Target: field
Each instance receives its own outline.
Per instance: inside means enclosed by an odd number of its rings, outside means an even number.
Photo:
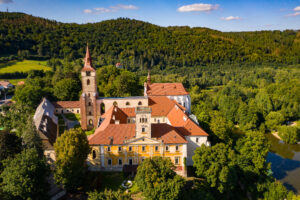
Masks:
[[[51,69],[50,67],[46,66],[46,61],[39,61],[29,60],[26,60],[18,62],[16,61],[11,61],[7,63],[1,64],[0,65],[0,74],[10,73],[21,72],[27,72],[33,70],[39,70],[50,71]]]

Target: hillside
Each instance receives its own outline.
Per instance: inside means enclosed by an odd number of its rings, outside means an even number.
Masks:
[[[265,64],[300,64],[300,32],[291,30],[281,31],[233,32],[222,32],[205,28],[175,27],[162,27],[140,21],[122,18],[114,20],[110,20],[91,24],[76,24],[60,23],[55,21],[40,18],[21,13],[10,13],[0,12],[0,59],[14,55],[25,57],[30,55],[45,58],[59,57],[71,60],[84,57],[86,42],[89,43],[96,66],[111,64],[118,62],[122,62],[125,66],[130,67],[134,70],[138,69],[153,68],[162,69],[175,67],[186,67],[201,66],[215,64],[246,64],[250,65]]]

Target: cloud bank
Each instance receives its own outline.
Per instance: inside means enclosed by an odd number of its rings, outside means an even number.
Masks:
[[[4,4],[13,3],[13,0],[0,0],[0,4]]]
[[[300,6],[298,6],[293,9],[295,11],[300,11]]]
[[[204,4],[201,3],[197,4],[193,4],[182,6],[177,9],[178,12],[207,12],[211,11],[216,10],[220,7],[219,6],[218,4],[212,5],[214,4]]]
[[[97,8],[90,9],[86,9],[82,12],[89,14],[99,14],[112,12],[116,12],[120,10],[136,10],[139,8],[133,5],[127,5],[119,4],[117,5],[108,7],[108,8],[101,7]]]

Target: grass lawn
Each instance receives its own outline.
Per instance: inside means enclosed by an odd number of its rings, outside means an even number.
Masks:
[[[67,119],[72,121],[76,121],[80,122],[81,118],[80,119],[80,114],[68,113],[63,115],[67,118]]]
[[[0,64],[0,74],[8,73],[21,72],[27,72],[31,70],[39,70],[50,71],[51,69],[50,67],[46,66],[46,61],[45,61],[26,60],[22,61],[11,61],[7,63]]]

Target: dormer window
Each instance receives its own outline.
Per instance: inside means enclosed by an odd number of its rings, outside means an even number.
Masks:
[[[90,76],[90,71],[87,71],[86,74],[86,76]]]

